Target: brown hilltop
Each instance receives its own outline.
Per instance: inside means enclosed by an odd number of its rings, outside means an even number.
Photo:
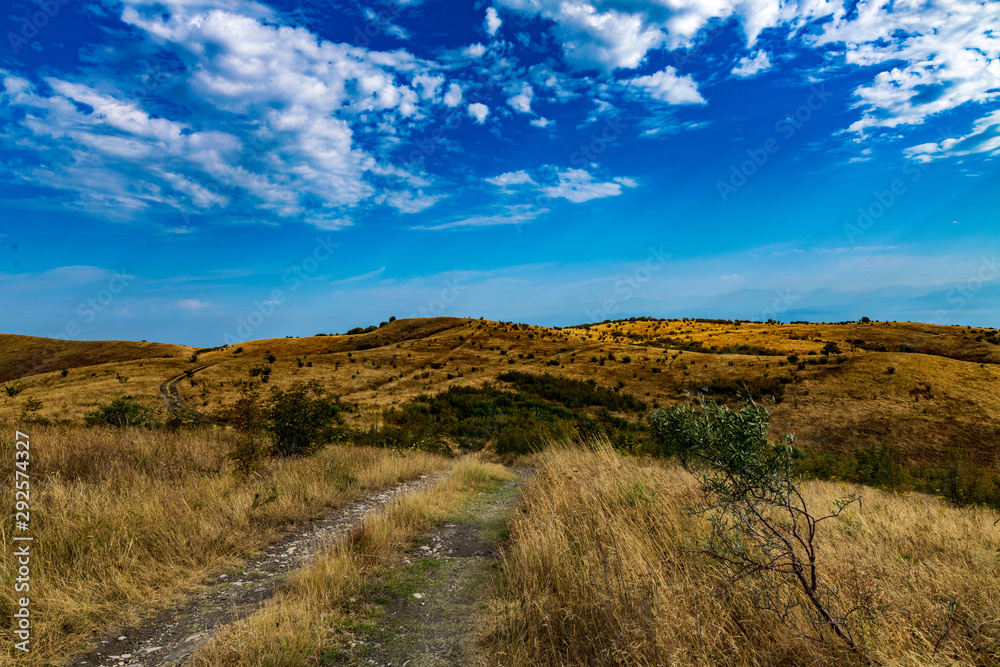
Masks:
[[[398,406],[421,394],[434,394],[454,385],[481,385],[510,370],[561,375],[632,393],[651,404],[665,405],[702,391],[730,401],[745,383],[765,400],[775,397],[772,424],[776,430],[795,432],[798,446],[841,453],[872,444],[891,444],[913,463],[937,463],[948,449],[960,450],[979,463],[996,465],[1000,446],[1000,348],[996,330],[897,322],[768,324],[697,320],[632,320],[558,329],[474,319],[440,318],[397,320],[368,333],[259,340],[200,352],[186,346],[122,342],[69,343],[19,336],[0,336],[0,377],[6,382],[21,375],[22,393],[12,399],[0,393],[0,416],[16,417],[26,396],[42,400],[41,417],[78,421],[94,400],[129,394],[159,405],[159,384],[182,371],[213,364],[179,386],[187,404],[208,413],[235,399],[240,382],[260,380],[260,369],[270,369],[268,387],[285,387],[299,380],[317,380],[332,394],[363,407],[353,418],[377,422],[378,407]],[[26,364],[40,350],[54,350],[43,362]]]

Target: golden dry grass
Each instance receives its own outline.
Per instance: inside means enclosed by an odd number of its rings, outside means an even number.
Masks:
[[[466,457],[455,464],[452,476],[432,486],[394,499],[383,511],[369,517],[345,539],[329,544],[311,565],[299,570],[264,608],[246,619],[224,629],[194,656],[191,664],[200,667],[223,667],[229,665],[272,667],[296,667],[318,664],[322,653],[337,644],[344,627],[359,620],[363,613],[360,591],[367,581],[397,564],[407,543],[417,535],[445,520],[478,492],[515,475],[501,466]]]
[[[601,386],[618,387],[651,403],[676,403],[715,380],[787,379],[784,399],[774,409],[773,429],[794,432],[800,447],[845,453],[874,444],[892,444],[910,464],[938,465],[947,449],[957,449],[977,464],[1000,471],[1000,346],[982,340],[978,329],[908,323],[770,325],[698,322],[693,320],[622,321],[582,328],[557,329],[460,318],[397,320],[369,334],[260,340],[229,347],[203,353],[192,363],[187,355],[109,362],[70,371],[65,379],[57,369],[23,378],[24,392],[12,399],[0,392],[0,419],[16,419],[28,397],[43,401],[39,417],[79,422],[95,400],[108,401],[116,395],[131,394],[150,405],[160,405],[158,386],[169,377],[204,364],[214,364],[178,386],[188,405],[209,413],[235,400],[241,382],[260,380],[249,373],[255,367],[272,367],[269,387],[286,388],[295,381],[317,380],[330,393],[363,408],[347,417],[354,425],[371,426],[382,408],[402,405],[422,393],[435,394],[454,385],[482,385],[506,370],[549,373],[580,380],[596,379]],[[655,343],[665,337],[710,346],[750,345],[782,352],[781,357],[684,351]],[[803,360],[814,360],[826,341],[834,341],[842,348],[841,360],[798,368],[784,357],[795,353]],[[886,347],[886,352],[851,350],[848,342],[859,339]],[[898,352],[900,344],[916,349],[917,353]],[[14,337],[0,337],[0,350]],[[602,365],[591,360],[616,356]]]
[[[362,494],[448,466],[448,460],[433,455],[355,448],[329,448],[307,458],[267,461],[258,476],[245,482],[229,472],[225,456],[232,444],[232,435],[219,430],[169,431],[34,426],[21,428],[31,435],[31,527],[39,557],[32,560],[31,601],[34,623],[32,653],[19,658],[24,665],[48,665],[77,651],[91,634],[130,620],[195,588],[208,572],[235,563],[260,550],[286,526],[348,502]],[[4,424],[6,472],[0,490],[0,505],[13,508],[13,424]],[[0,587],[0,612],[9,618],[14,609],[14,586]],[[13,552],[10,521],[0,525],[3,553]],[[0,559],[0,580],[10,581],[14,571],[14,559]],[[255,494],[262,500],[276,493],[277,499],[254,508]],[[13,657],[13,648],[7,643],[0,656]]]
[[[0,382],[5,382],[25,376],[108,363],[122,363],[130,360],[160,358],[169,355],[180,358],[190,355],[193,349],[185,346],[157,343],[122,341],[70,341],[18,335],[0,335]]]
[[[679,467],[621,457],[605,445],[593,451],[563,448],[541,453],[537,475],[524,492],[521,510],[510,523],[511,539],[500,567],[487,648],[496,665],[843,665],[858,662],[840,646],[813,643],[777,621],[775,615],[755,608],[751,582],[729,587],[716,563],[687,549],[708,529],[704,521],[684,509],[699,497],[694,480]],[[862,502],[842,518],[823,524],[818,540],[822,576],[837,590],[843,610],[862,603],[875,612],[854,616],[868,655],[884,665],[995,665],[1000,661],[1000,514],[986,509],[949,507],[928,496],[903,497],[864,488]],[[851,491],[835,483],[806,483],[803,493],[812,509],[828,508],[830,501]],[[792,624],[806,629],[802,616],[792,616]]]

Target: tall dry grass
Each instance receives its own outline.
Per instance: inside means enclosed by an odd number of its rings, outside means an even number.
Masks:
[[[685,509],[700,498],[695,480],[678,466],[622,457],[605,445],[592,450],[559,448],[540,454],[537,474],[524,493],[521,509],[510,523],[511,537],[500,568],[486,648],[497,665],[858,665],[859,659],[830,637],[825,645],[802,636],[809,627],[801,613],[792,614],[786,627],[773,613],[757,608],[755,590],[769,582],[751,579],[731,586],[716,562],[689,549],[707,533],[707,522]],[[863,500],[840,518],[821,525],[817,540],[822,577],[838,592],[833,596],[843,610],[860,606],[868,610],[851,615],[868,657],[885,665],[997,665],[1000,657],[1000,515],[987,509],[948,507],[932,497],[894,495],[862,488]],[[834,483],[810,482],[803,492],[810,508],[819,512],[851,490]]]
[[[468,457],[457,463],[451,476],[432,486],[393,499],[384,510],[369,517],[345,538],[329,544],[311,565],[294,573],[286,585],[257,613],[224,629],[194,656],[191,664],[196,667],[252,666],[257,667],[298,667],[316,664],[335,664],[322,659],[351,636],[345,629],[365,618],[364,586],[374,577],[397,564],[408,542],[434,524],[444,521],[477,493],[515,476],[502,466]]]
[[[256,477],[245,480],[231,474],[225,457],[232,445],[232,434],[211,429],[175,432],[132,429],[47,427],[38,426],[27,429],[31,438],[31,532],[34,536],[30,595],[34,624],[31,654],[18,656],[24,665],[51,665],[81,649],[88,636],[167,603],[197,585],[208,572],[249,557],[289,524],[315,516],[325,508],[343,505],[369,491],[447,467],[448,460],[433,455],[358,448],[329,448],[307,458],[268,461]],[[0,616],[11,618],[16,596],[12,582],[15,563],[9,557],[0,559]],[[0,507],[13,508],[13,446],[4,449],[4,478],[0,487]],[[3,553],[12,553],[12,520],[0,521]],[[5,641],[0,656],[14,657],[14,649]],[[12,425],[3,440],[10,445],[14,432]]]

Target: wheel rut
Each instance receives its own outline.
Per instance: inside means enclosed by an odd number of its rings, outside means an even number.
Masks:
[[[327,655],[324,665],[373,665],[379,667],[448,667],[454,666],[473,667],[486,664],[479,646],[480,619],[485,609],[490,582],[506,520],[516,503],[524,480],[530,473],[529,469],[518,468],[519,479],[506,483],[497,491],[480,495],[455,518],[421,537],[412,548],[402,564],[375,586],[366,614],[365,631]]]
[[[432,485],[449,474],[441,473],[402,483],[354,502],[347,506],[331,510],[318,519],[296,525],[259,555],[237,569],[212,573],[202,583],[200,591],[136,624],[120,628],[92,640],[92,649],[72,657],[66,664],[91,667],[148,667],[184,665],[197,648],[209,641],[216,631],[257,611],[276,591],[289,574],[311,562],[318,549],[341,536],[396,497]]]

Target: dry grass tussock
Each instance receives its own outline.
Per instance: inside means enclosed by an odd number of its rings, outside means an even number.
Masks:
[[[209,571],[232,564],[259,550],[286,525],[315,515],[324,508],[345,504],[363,493],[447,467],[447,459],[422,453],[355,448],[329,448],[307,458],[268,461],[256,476],[244,481],[230,472],[225,456],[232,446],[231,433],[209,430],[179,431],[34,426],[28,430],[31,437],[31,525],[40,557],[32,559],[31,600],[34,625],[32,653],[18,656],[23,665],[49,665],[83,647],[81,642],[93,633],[130,619],[193,588]],[[13,508],[13,424],[5,428],[7,471],[0,490],[0,505]],[[14,609],[14,586],[0,587],[0,614],[9,618]],[[12,558],[0,558],[0,580],[11,581],[15,564]],[[11,524],[5,521],[0,529],[4,553],[12,553]],[[9,643],[0,652],[0,656],[13,657]]]
[[[346,628],[365,616],[364,590],[366,583],[398,562],[407,543],[436,523],[444,521],[478,492],[514,476],[502,466],[467,457],[457,463],[451,476],[431,487],[395,498],[384,511],[371,516],[345,539],[329,544],[312,565],[295,573],[286,586],[259,612],[221,632],[193,658],[192,665],[198,667],[248,666],[286,667],[319,664],[339,664],[325,661],[337,655],[338,647],[351,638]]]
[[[806,638],[800,632],[811,629],[800,608],[782,623],[774,613],[758,608],[759,592],[770,585],[767,579],[749,579],[731,585],[716,562],[690,549],[709,532],[706,520],[685,510],[699,499],[698,482],[677,465],[622,457],[605,445],[590,450],[557,448],[539,455],[539,470],[524,492],[521,509],[510,523],[511,538],[500,569],[487,648],[497,665],[833,665],[866,664],[828,633],[826,645]],[[823,482],[805,483],[802,493],[812,511],[825,514],[832,500],[858,490],[863,497],[839,518],[820,524],[817,540],[821,575],[832,588],[826,597],[844,611],[860,608],[849,617],[872,665],[1000,665],[1000,527],[997,512],[979,508],[953,508],[929,496],[893,494]]]

